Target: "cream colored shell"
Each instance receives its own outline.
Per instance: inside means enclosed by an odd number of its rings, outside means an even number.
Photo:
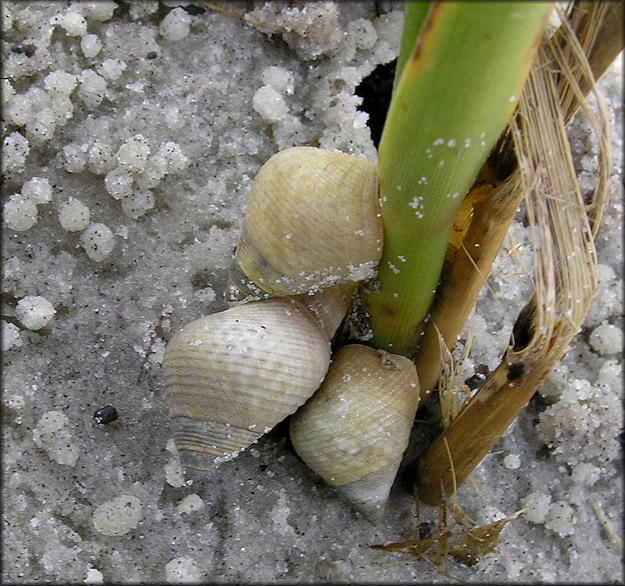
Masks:
[[[291,295],[327,287],[339,283],[364,280],[373,277],[382,252],[383,232],[379,209],[376,165],[366,159],[339,152],[310,147],[295,147],[277,153],[262,166],[253,183],[248,200],[242,235],[235,254],[236,261],[245,275],[263,290],[275,295]]]
[[[416,369],[409,359],[360,345],[354,344],[343,347],[336,353],[322,386],[306,404],[290,419],[290,431],[292,442],[298,454],[309,466],[330,484],[337,487],[354,506],[371,519],[378,518],[386,502],[409,438],[419,400],[419,387]]]
[[[234,457],[304,403],[321,384],[330,363],[330,345],[327,336],[317,321],[299,301],[292,299],[269,299],[240,305],[189,323],[168,344],[163,363],[164,379],[175,442],[185,467],[209,470]]]
[[[357,286],[356,283],[337,284],[338,285],[312,293],[301,294],[293,297],[300,300],[317,319],[330,339],[332,339],[338,328],[345,317],[352,304],[352,298]]]

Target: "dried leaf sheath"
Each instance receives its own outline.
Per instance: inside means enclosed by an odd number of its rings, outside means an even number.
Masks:
[[[436,504],[439,497],[438,485],[441,478],[448,495],[453,493],[453,479],[447,464],[445,441],[449,445],[458,486],[463,482],[522,409],[545,377],[565,353],[572,338],[579,330],[596,292],[597,273],[592,224],[600,217],[605,198],[605,189],[596,190],[589,205],[582,199],[575,175],[554,73],[554,64],[560,65],[557,51],[547,42],[541,47],[519,105],[518,122],[512,121],[512,134],[519,163],[519,171],[525,194],[525,202],[535,253],[534,259],[536,290],[517,321],[510,345],[501,363],[446,431],[442,433],[417,461],[416,481],[419,498],[427,503]],[[603,127],[599,138],[607,158],[607,129]]]

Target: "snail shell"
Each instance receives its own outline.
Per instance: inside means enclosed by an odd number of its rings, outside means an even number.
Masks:
[[[231,459],[304,403],[321,384],[330,363],[330,344],[327,336],[317,320],[297,299],[269,299],[239,305],[225,311],[207,316],[187,324],[168,344],[163,361],[164,380],[175,441],[183,466],[210,471],[224,461]]]
[[[376,164],[366,159],[339,152],[310,147],[294,147],[280,152],[270,158],[260,169],[254,181],[249,195],[242,234],[234,257],[244,274],[263,290],[275,295],[292,295],[347,282],[355,282],[373,277],[382,252],[383,232],[379,208]]]
[[[353,506],[374,522],[380,519],[404,452],[407,447],[419,400],[419,384],[415,366],[409,359],[361,345],[354,344],[342,347],[335,355],[323,384],[310,400],[291,417],[290,426],[291,440],[299,456],[318,474],[337,489]]]
[[[358,284],[351,282],[338,284],[331,287],[287,297],[299,300],[318,320],[327,334],[329,339],[333,337],[351,306],[353,296]],[[240,270],[234,262],[230,270],[230,281],[228,285],[228,297],[232,302],[253,301],[270,298],[269,294],[257,288],[252,282],[241,276]]]
[[[328,336],[329,339],[332,339],[352,304],[352,297],[357,287],[357,283],[345,283],[336,285],[332,287],[318,291],[314,293],[301,294],[294,297],[300,300],[317,319]]]

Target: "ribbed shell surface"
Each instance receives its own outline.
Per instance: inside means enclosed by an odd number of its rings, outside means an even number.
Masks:
[[[275,295],[290,295],[327,287],[340,282],[357,281],[372,277],[381,256],[383,232],[379,209],[376,164],[363,158],[312,147],[295,147],[277,153],[262,166],[255,179],[248,199],[242,234],[235,256],[242,271],[259,287]]]
[[[168,344],[163,363],[164,379],[170,415],[174,419],[178,449],[196,450],[213,455],[220,459],[228,459],[257,439],[304,403],[321,384],[330,363],[330,346],[327,336],[313,316],[296,300],[270,299],[244,304],[197,320],[184,327]]]
[[[419,388],[416,370],[413,363],[407,358],[382,352],[362,345],[354,344],[343,347],[336,353],[322,386],[308,402],[291,418],[290,427],[291,440],[298,454],[308,465],[331,485],[340,486],[355,482],[386,466],[402,455],[407,446],[419,399]]]

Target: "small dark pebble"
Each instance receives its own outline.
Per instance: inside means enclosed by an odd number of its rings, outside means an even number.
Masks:
[[[481,364],[476,367],[475,372],[486,376],[490,373],[489,368],[486,364]]]
[[[147,53],[146,58],[150,60],[157,58],[158,55],[156,51],[151,51]]]
[[[550,448],[546,445],[542,445],[535,453],[535,456],[538,461],[543,461],[547,460],[551,457],[553,450],[554,449]]]
[[[96,423],[101,424],[107,424],[117,420],[119,416],[117,410],[111,405],[107,405],[97,410],[94,414],[94,419]]]
[[[35,55],[37,48],[37,46],[33,44],[27,44],[25,45],[15,45],[11,47],[11,52],[18,54],[25,54],[29,58]]]

